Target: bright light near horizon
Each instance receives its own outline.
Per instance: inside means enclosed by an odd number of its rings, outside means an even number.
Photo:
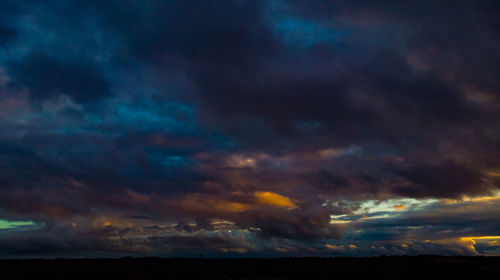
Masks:
[[[33,221],[11,221],[0,219],[0,230],[3,229],[11,229],[24,226],[31,226],[35,224]]]
[[[400,213],[415,210],[419,210],[440,201],[439,199],[423,199],[403,198],[401,199],[391,199],[383,201],[377,200],[369,200],[362,202],[357,210],[353,211],[352,215],[345,214],[339,215],[330,215],[330,224],[343,224],[358,220],[364,220],[382,218],[387,218],[400,215]],[[357,216],[363,216],[363,218],[351,220],[347,217]]]
[[[431,205],[439,203],[444,204],[469,203],[494,202],[500,199],[500,191],[496,190],[491,195],[474,197],[464,196],[460,199],[419,199],[409,198],[391,199],[380,201],[382,200],[367,200],[361,203],[358,209],[352,212],[352,214],[330,215],[330,224],[344,224],[356,221],[367,220],[372,219],[394,217],[406,212],[422,210]],[[350,219],[349,217],[358,216],[364,216],[361,218]],[[327,200],[325,203],[329,203]]]

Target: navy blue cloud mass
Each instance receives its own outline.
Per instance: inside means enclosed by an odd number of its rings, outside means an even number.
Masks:
[[[302,256],[362,256],[404,254],[499,255],[500,249],[500,5],[495,1],[304,1],[300,0],[244,1],[114,1],[35,1],[3,0],[0,9],[0,257],[41,257],[150,255],[165,256]]]

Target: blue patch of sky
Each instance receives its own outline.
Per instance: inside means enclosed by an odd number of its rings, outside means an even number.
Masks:
[[[33,51],[50,55],[55,56],[61,59],[70,59],[76,57],[83,57],[90,58],[99,62],[108,61],[120,46],[120,42],[111,36],[109,32],[105,34],[95,21],[90,17],[84,17],[80,20],[76,21],[60,13],[53,7],[41,5],[37,7],[30,7],[29,13],[23,14],[10,15],[7,19],[11,26],[18,30],[18,37],[10,46],[8,50],[0,50],[0,61],[4,58],[13,59],[20,59]]]
[[[193,132],[196,130],[195,117],[195,108],[188,106],[188,105],[176,102],[154,103],[146,104],[144,106],[138,106],[132,103],[128,104],[120,104],[113,107],[113,113],[112,122],[121,126],[133,128],[137,128],[143,130],[159,129],[163,131],[172,132]]]
[[[152,153],[148,154],[148,159],[153,162],[157,163],[161,166],[162,166],[166,168],[170,168],[183,167],[189,165],[192,161],[192,159],[186,156],[173,154],[168,155],[160,154],[150,154]]]
[[[29,123],[36,122],[38,127],[44,127],[44,133],[62,135],[60,136],[77,134],[98,135],[103,134],[108,138],[110,137],[119,136],[119,132],[130,131],[140,132],[141,131],[159,131],[171,133],[178,135],[193,135],[197,133],[199,129],[196,124],[196,111],[194,107],[174,101],[159,103],[155,103],[150,100],[138,103],[126,101],[112,100],[106,110],[92,111],[84,112],[83,119],[61,118],[60,112],[39,112],[31,114],[32,118],[26,121]]]
[[[291,46],[308,47],[325,42],[335,43],[342,39],[346,35],[346,31],[335,28],[332,26],[327,25],[310,20],[306,20],[297,18],[283,18],[274,23],[275,30],[283,39],[286,44]]]
[[[188,160],[187,158],[180,156],[166,156],[168,157],[164,157],[162,161],[163,166],[167,167],[176,166],[182,166],[186,164]]]

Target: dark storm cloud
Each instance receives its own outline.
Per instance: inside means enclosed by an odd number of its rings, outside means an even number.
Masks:
[[[484,178],[482,174],[472,169],[453,164],[445,163],[435,166],[417,166],[401,171],[402,176],[415,184],[415,187],[403,187],[396,191],[405,194],[406,191],[410,194],[414,193],[418,193],[418,186],[427,188],[424,192],[425,196],[430,194],[435,197],[450,197],[455,193],[482,194],[487,193],[488,189],[485,185]]]
[[[276,237],[302,241],[305,240],[312,240],[328,238],[338,238],[341,236],[341,232],[336,227],[329,224],[330,219],[329,214],[325,209],[306,209],[308,210],[289,213],[285,213],[282,217],[277,217],[271,214],[267,211],[263,213],[253,213],[247,217],[242,219],[241,224],[249,226],[258,227],[259,229],[257,232],[258,236],[265,238],[274,238]]]
[[[498,76],[500,72],[499,6],[493,1],[389,1],[382,4],[371,1],[150,1],[6,1],[0,17],[0,211],[6,220],[29,220],[51,226],[39,237],[28,231],[20,237],[0,233],[0,248],[10,253],[41,254],[52,252],[95,251],[172,252],[206,247],[216,252],[274,252],[360,254],[451,252],[472,253],[464,242],[425,243],[425,235],[452,240],[452,236],[439,236],[438,232],[450,230],[466,235],[495,235],[485,212],[475,211],[461,224],[457,209],[424,208],[437,217],[402,215],[396,219],[380,220],[374,213],[356,214],[364,201],[403,198],[454,198],[496,195],[500,162],[498,119],[500,108]],[[355,227],[330,223],[330,215],[351,215],[348,221],[366,230],[356,241]],[[429,226],[431,231],[417,231],[420,237],[411,236],[412,227]],[[401,247],[396,240],[407,239],[414,243]],[[371,248],[367,241],[387,242]],[[228,230],[241,233],[238,238],[226,234]],[[143,230],[155,231],[145,238]],[[468,229],[456,230],[460,224]]]
[[[457,75],[479,86],[494,87],[498,90],[498,84],[488,70],[497,70],[498,54],[494,49],[498,41],[498,16],[500,8],[495,1],[441,1],[437,3],[433,1],[422,1],[418,2],[406,1],[390,1],[390,3],[377,3],[370,1],[317,1],[313,3],[299,0],[293,1],[295,8],[295,13],[308,18],[324,21],[344,21],[355,24],[381,26],[389,28],[389,31],[404,31],[404,33],[396,32],[390,34],[404,40],[393,44],[404,46],[412,50],[418,50],[431,56],[435,59],[432,64],[442,69],[446,67],[446,63],[453,63]],[[369,30],[376,31],[377,27],[364,26]],[[391,29],[387,24],[391,24],[395,28]],[[378,32],[375,34],[385,36]]]
[[[98,99],[110,95],[111,91],[109,84],[102,75],[97,67],[88,61],[73,61],[69,63],[60,63],[56,58],[40,54],[34,54],[25,58],[21,61],[12,62],[9,68],[12,79],[21,86],[27,87],[33,100],[40,101],[57,97],[61,95],[68,95],[75,103],[84,103]]]
[[[16,29],[5,27],[1,27],[0,25],[0,46],[6,45],[9,41],[11,41],[17,37],[17,33],[18,34]]]

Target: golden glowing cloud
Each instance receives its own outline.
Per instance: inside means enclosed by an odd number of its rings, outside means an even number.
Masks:
[[[211,211],[234,212],[241,212],[246,211],[250,209],[252,205],[245,203],[228,200],[209,195],[208,196],[197,193],[186,196],[176,201],[168,202],[173,204],[177,204],[179,208],[185,209],[197,214],[202,215]]]
[[[277,252],[284,253],[296,252],[297,250],[297,248],[290,246],[285,246],[281,247],[278,247],[273,249]]]
[[[239,253],[242,254],[248,252],[248,250],[244,248],[223,248],[221,249],[220,250],[220,251],[228,253],[227,252]]]
[[[254,194],[257,199],[259,203],[264,204],[276,206],[285,208],[294,209],[298,207],[292,202],[290,198],[280,195],[276,193],[270,192],[257,191]]]
[[[235,155],[230,157],[226,160],[226,164],[230,167],[237,168],[255,168],[256,166],[256,161],[254,158],[241,156],[239,155]]]
[[[225,211],[234,212],[242,212],[247,210],[251,207],[249,205],[241,203],[235,202],[220,201],[215,204],[217,209]]]
[[[500,239],[500,236],[478,236],[476,237],[464,237],[460,238],[463,240],[464,239],[484,240],[485,239]]]
[[[330,222],[328,223],[333,224],[344,224],[351,223],[351,221],[347,220],[330,220]]]
[[[460,240],[461,241],[467,244],[469,248],[475,250],[474,244],[475,246],[476,244],[476,240],[493,240],[492,242],[499,240],[500,240],[500,236],[478,236],[474,237],[461,237]]]
[[[324,149],[319,151],[320,156],[324,158],[332,158],[342,154],[344,151],[341,149],[336,149],[330,148],[328,149]]]
[[[92,222],[92,226],[96,228],[103,227],[111,226],[118,227],[131,227],[135,226],[133,221],[123,217],[116,215],[111,214],[109,215],[103,215],[95,218]]]
[[[394,208],[396,211],[404,210],[406,208],[404,204],[399,204],[401,205],[395,205]]]
[[[476,254],[478,254],[477,250],[476,250],[475,246],[479,241],[480,240],[491,246],[494,246],[500,240],[500,236],[467,236],[465,237],[461,237],[444,239],[431,241],[427,240],[424,242],[430,242],[440,244],[445,244],[456,243],[464,245],[466,247]]]
[[[177,205],[183,209],[187,209],[195,213],[203,213],[208,211],[231,212],[243,212],[258,209],[264,206],[271,206],[283,208],[290,210],[298,207],[290,198],[272,192],[264,191],[259,191],[249,194],[238,194],[235,196],[231,196],[226,199],[211,195],[195,194],[188,195],[172,203]]]
[[[444,199],[443,198],[442,203],[447,204],[453,204],[465,202],[472,202],[476,203],[481,202],[496,202],[496,200],[500,200],[500,191],[494,191],[492,195],[475,197],[472,197],[464,195],[461,199]]]
[[[335,245],[327,243],[326,242],[325,247],[329,248],[327,249],[338,250],[343,250],[344,248],[343,246]]]

